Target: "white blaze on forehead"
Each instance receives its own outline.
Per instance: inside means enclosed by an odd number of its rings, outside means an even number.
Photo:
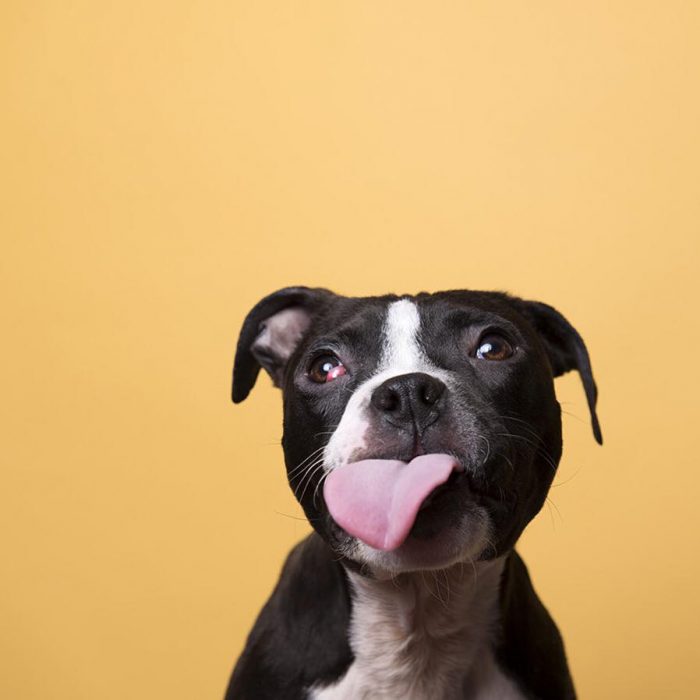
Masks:
[[[402,370],[414,371],[424,364],[426,359],[418,343],[418,335],[420,328],[420,315],[416,304],[406,298],[392,303],[389,307],[384,328],[384,335],[385,343],[379,370],[391,369],[398,373]]]
[[[353,454],[359,450],[367,447],[365,438],[371,419],[369,408],[373,391],[385,381],[392,377],[413,372],[426,372],[447,382],[446,372],[440,370],[431,364],[419,345],[420,315],[416,304],[407,298],[389,304],[382,332],[383,343],[382,354],[375,373],[362,384],[356,388],[346,406],[340,423],[329,441],[324,453],[324,469],[330,470],[348,462],[353,458]]]

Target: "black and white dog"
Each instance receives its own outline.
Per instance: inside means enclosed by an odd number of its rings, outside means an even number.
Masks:
[[[233,402],[246,399],[262,366],[283,391],[284,415],[283,445],[289,483],[315,531],[291,552],[272,596],[260,614],[230,681],[226,700],[336,700],[575,699],[560,633],[533,589],[525,566],[513,548],[526,525],[541,509],[558,465],[562,446],[560,410],[552,378],[575,368],[582,377],[597,442],[603,442],[595,411],[596,389],[585,344],[574,328],[553,307],[500,293],[465,291],[364,298],[347,298],[323,289],[296,287],[281,290],[261,300],[246,318],[239,338],[233,377]]]

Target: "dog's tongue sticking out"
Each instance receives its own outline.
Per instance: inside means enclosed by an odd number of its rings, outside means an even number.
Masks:
[[[398,548],[406,539],[422,504],[434,489],[447,481],[453,470],[459,470],[460,466],[455,458],[445,454],[430,454],[417,457],[408,463],[395,460],[371,459],[347,464],[331,471],[324,483],[324,495],[331,517],[346,531],[374,548],[389,551]]]

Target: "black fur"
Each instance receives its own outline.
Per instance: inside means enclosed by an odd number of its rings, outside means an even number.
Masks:
[[[531,700],[575,700],[576,695],[567,665],[562,638],[554,622],[534,591],[526,566],[514,549],[508,556],[502,579],[500,600],[501,610],[501,626],[500,635],[495,651],[496,658],[500,665],[517,683],[522,692]]]
[[[278,584],[259,616],[231,679],[226,696],[227,700],[303,700],[305,689],[317,682],[328,683],[343,675],[353,660],[347,636],[350,614],[350,600],[345,572],[323,540],[313,534],[295,547],[287,558]]]

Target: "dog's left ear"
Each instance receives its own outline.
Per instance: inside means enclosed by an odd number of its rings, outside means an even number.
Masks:
[[[334,296],[332,292],[321,288],[289,287],[277,291],[264,298],[249,312],[242,326],[237,347],[233,373],[232,398],[234,403],[240,403],[246,398],[254,386],[261,367],[267,371],[276,386],[281,386],[285,368],[291,356],[311,324],[313,318],[326,303]]]
[[[581,377],[590,411],[593,433],[597,442],[602,445],[603,441],[601,430],[596,412],[597,388],[593,376],[589,355],[584,342],[580,335],[561,313],[549,305],[534,301],[526,301],[518,299],[516,305],[518,309],[533,325],[544,342],[553,372],[554,378],[572,370],[577,370]]]

